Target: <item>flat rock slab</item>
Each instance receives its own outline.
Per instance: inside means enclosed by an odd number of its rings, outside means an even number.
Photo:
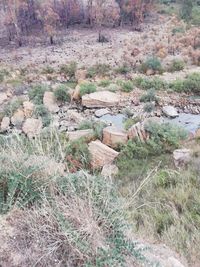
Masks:
[[[168,117],[174,118],[179,116],[178,112],[177,112],[176,108],[175,108],[172,106],[164,106],[162,110],[164,114]]]
[[[106,109],[99,109],[95,111],[95,116],[99,118],[110,113],[110,111],[109,110],[105,108]]]
[[[92,129],[88,129],[86,130],[81,130],[73,131],[69,131],[67,132],[67,136],[69,139],[69,141],[72,141],[77,140],[81,138],[91,139],[93,136],[93,131]]]
[[[116,127],[112,126],[109,126],[103,129],[103,143],[113,148],[117,147],[120,144],[126,144],[128,140],[128,136],[126,132],[118,129]]]
[[[119,154],[118,152],[107,146],[100,141],[98,139],[97,141],[93,141],[89,143],[89,150],[91,154],[92,157],[91,164],[94,169],[103,167],[104,165],[111,164],[114,160]]]
[[[96,108],[112,107],[118,105],[120,101],[120,97],[118,94],[108,91],[99,91],[101,92],[97,92],[85,95],[82,98],[82,105],[87,107],[90,108]]]

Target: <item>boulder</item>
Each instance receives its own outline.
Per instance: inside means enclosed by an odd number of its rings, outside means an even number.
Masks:
[[[107,164],[111,164],[114,160],[119,154],[118,152],[107,146],[100,141],[98,140],[97,140],[89,143],[89,150],[91,154],[92,159],[91,161],[91,165],[94,169],[96,168],[100,168]]]
[[[103,129],[103,143],[113,148],[117,147],[120,144],[126,144],[128,140],[128,136],[126,132],[118,129],[116,127],[112,126],[109,126]]]
[[[41,119],[27,118],[22,127],[23,132],[30,138],[34,137],[39,134],[40,134],[40,133],[42,129],[42,121]]]
[[[4,117],[1,122],[1,128],[0,126],[1,132],[4,132],[8,130],[9,128],[10,122],[10,118],[8,117]]]
[[[25,101],[24,103],[23,101],[24,114],[26,118],[30,118],[33,114],[34,108],[34,104],[33,103],[29,101]]]
[[[77,85],[75,89],[72,94],[72,100],[80,100],[81,99],[80,92],[80,85]]]
[[[188,164],[191,160],[192,153],[190,149],[186,149],[184,148],[182,149],[178,149],[173,152],[174,163],[176,167],[182,167]]]
[[[7,99],[7,94],[5,93],[0,93],[0,104],[3,104]]]
[[[90,108],[96,108],[112,107],[118,105],[120,101],[120,97],[118,94],[108,91],[98,91],[100,92],[95,92],[90,94],[84,95],[82,98],[82,105],[87,107]]]
[[[24,113],[22,109],[18,109],[18,110],[14,112],[13,116],[11,118],[11,122],[14,126],[18,126],[22,125],[22,124],[24,120]]]
[[[95,111],[95,116],[99,118],[105,115],[110,113],[111,112],[107,109],[99,109]]]
[[[175,108],[172,106],[164,106],[162,110],[164,114],[168,117],[174,118],[179,116],[177,111],[176,108]]]
[[[43,103],[45,107],[49,110],[49,112],[53,113],[57,113],[59,110],[59,108],[56,102],[56,100],[54,96],[53,92],[52,92],[46,91],[48,92],[45,92],[43,99]]]
[[[112,164],[110,164],[103,166],[103,168],[101,174],[102,176],[107,177],[113,177],[117,175],[119,171],[118,167],[116,165]]]
[[[144,124],[139,122],[135,124],[128,130],[128,138],[130,139],[134,139],[136,138],[142,142],[144,142],[149,138],[148,133],[145,131]]]
[[[86,138],[87,140],[91,140],[91,139],[93,136],[93,130],[91,129],[87,129],[85,130],[69,131],[67,133],[67,137],[68,137],[70,141],[72,141],[82,138]]]
[[[78,83],[83,82],[86,78],[87,74],[87,70],[82,69],[78,69],[75,73],[75,77],[78,82]]]

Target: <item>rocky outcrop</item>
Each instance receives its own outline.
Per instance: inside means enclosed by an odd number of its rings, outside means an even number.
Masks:
[[[118,94],[108,91],[101,91],[97,92],[85,95],[82,98],[82,105],[87,107],[90,108],[96,108],[112,107],[118,105],[120,101],[120,97]]]
[[[120,144],[126,144],[128,140],[128,137],[126,132],[118,129],[117,128],[113,126],[110,126],[103,129],[103,143],[113,148],[117,147]]]
[[[93,130],[91,129],[87,129],[85,130],[69,131],[67,132],[67,136],[69,140],[69,141],[73,141],[81,138],[84,138],[88,140],[92,140],[91,139],[93,136]]]
[[[53,113],[57,113],[59,110],[59,108],[56,102],[53,92],[46,91],[48,92],[45,92],[43,99],[44,106],[49,110],[49,112]]]
[[[172,106],[164,106],[162,110],[163,112],[167,117],[174,118],[179,116],[177,111],[176,108],[175,108]]]
[[[43,123],[42,125],[42,120],[40,119],[28,118],[24,123],[22,127],[23,132],[30,138],[34,137],[39,134],[40,134],[40,133],[42,129]]]
[[[89,143],[89,150],[91,154],[92,159],[91,162],[91,166],[94,168],[100,168],[107,164],[111,164],[114,160],[119,154],[118,152],[112,149],[104,144],[98,140],[97,141],[93,141]]]
[[[1,127],[0,128],[1,132],[6,132],[9,128],[10,122],[10,118],[8,117],[4,117],[1,122]]]
[[[135,124],[128,130],[128,138],[130,139],[134,139],[136,138],[142,142],[145,142],[149,137],[148,133],[145,131],[144,124],[139,122]]]

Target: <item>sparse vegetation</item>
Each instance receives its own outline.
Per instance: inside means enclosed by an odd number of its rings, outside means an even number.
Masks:
[[[92,67],[88,69],[87,77],[90,78],[94,78],[96,76],[104,77],[109,76],[110,68],[110,66],[106,64],[97,64]]]
[[[85,84],[81,84],[80,87],[80,95],[83,96],[83,95],[92,93],[96,91],[96,87],[95,84],[91,83],[83,83]]]
[[[54,91],[54,95],[57,101],[64,103],[65,102],[70,102],[71,100],[71,98],[67,88],[65,85],[61,85]]]
[[[36,105],[40,105],[43,104],[43,99],[45,91],[47,91],[48,88],[45,86],[40,85],[36,85],[34,86],[30,89],[28,93],[30,100],[32,100]]]
[[[156,73],[162,73],[163,71],[162,66],[160,60],[156,57],[150,57],[152,58],[148,58],[145,62],[141,64],[140,69],[140,70],[142,73],[146,73],[149,70],[151,70],[155,72]]]
[[[183,70],[185,65],[183,61],[181,60],[173,60],[170,67],[169,66],[169,71],[172,72],[179,71]]]
[[[69,77],[69,79],[73,81],[74,79],[75,81],[75,73],[77,69],[77,63],[75,62],[70,62],[70,63],[66,65],[62,65],[60,68],[60,73],[65,75]]]
[[[40,117],[42,118],[43,126],[45,127],[49,126],[49,123],[50,125],[52,119],[51,116],[51,115],[47,109],[43,104],[39,105],[38,105],[35,107],[34,114],[37,118]]]

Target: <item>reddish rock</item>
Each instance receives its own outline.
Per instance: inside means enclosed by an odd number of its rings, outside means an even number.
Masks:
[[[103,143],[113,148],[117,147],[120,144],[126,144],[128,140],[128,137],[126,132],[118,129],[117,128],[113,126],[109,126],[109,127],[104,128],[103,133]]]

